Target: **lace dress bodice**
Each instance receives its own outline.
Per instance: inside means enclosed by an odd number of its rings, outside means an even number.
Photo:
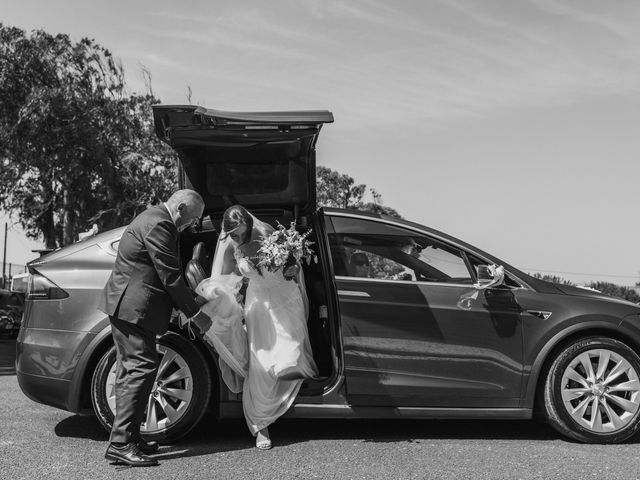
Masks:
[[[250,284],[253,288],[266,289],[283,288],[283,286],[291,284],[295,287],[295,283],[284,278],[282,269],[273,272],[266,269],[261,271],[256,268],[252,260],[248,257],[240,250],[236,248],[234,254],[240,274],[249,279],[250,280]]]

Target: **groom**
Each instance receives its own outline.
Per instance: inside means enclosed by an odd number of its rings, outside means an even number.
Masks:
[[[106,285],[98,308],[109,315],[117,357],[116,380],[115,384],[116,410],[108,448],[105,455],[108,460],[133,466],[150,466],[158,464],[157,460],[146,456],[159,450],[157,442],[145,442],[140,435],[140,427],[158,367],[156,336],[167,332],[173,305],[178,307],[204,333],[211,325],[211,319],[200,310],[183,278],[178,252],[179,233],[198,222],[203,213],[204,205],[201,196],[193,190],[178,190],[162,205],[151,207],[137,216],[126,229],[121,238],[114,268]]]

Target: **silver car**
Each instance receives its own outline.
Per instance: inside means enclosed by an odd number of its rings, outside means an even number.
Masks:
[[[181,159],[180,183],[202,193],[207,208],[201,228],[183,233],[180,247],[186,277],[192,288],[208,274],[222,213],[230,204],[243,204],[266,222],[287,224],[295,219],[300,229],[310,229],[319,261],[304,268],[310,305],[308,323],[311,344],[320,376],[305,383],[287,416],[322,418],[480,418],[529,419],[538,411],[562,434],[584,442],[616,443],[632,437],[640,427],[640,306],[592,291],[544,282],[456,238],[412,222],[349,210],[315,208],[315,146],[322,125],[334,120],[330,112],[229,113],[190,106],[154,107],[156,134],[176,149]],[[30,262],[26,309],[18,340],[17,374],[21,389],[33,400],[74,412],[93,411],[107,430],[113,422],[115,355],[108,318],[95,307],[112,268],[123,227],[89,238]],[[230,393],[221,381],[215,352],[200,340],[191,341],[174,320],[168,333],[158,339],[161,362],[142,428],[148,438],[174,440],[186,434],[208,410],[221,418],[242,417],[241,397]]]

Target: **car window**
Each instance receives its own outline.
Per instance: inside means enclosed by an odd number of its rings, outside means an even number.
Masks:
[[[390,280],[439,282],[472,284],[472,278],[463,253],[458,249],[433,238],[403,228],[385,224],[380,222],[343,217],[332,217],[333,228],[328,233],[335,275]]]

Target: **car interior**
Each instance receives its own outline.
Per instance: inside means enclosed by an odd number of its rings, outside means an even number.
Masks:
[[[447,265],[449,273],[437,268],[438,264],[434,260],[429,258],[431,253],[433,258],[436,251],[445,252],[453,258],[458,258],[460,265],[464,267],[464,261],[460,258],[460,253],[434,240],[418,236],[414,238],[393,236],[349,234],[349,235],[332,235],[332,256],[336,275],[374,278],[386,280],[406,280],[447,283],[457,283],[472,284],[472,279],[465,268],[456,275],[451,275],[451,264]]]
[[[323,386],[327,384],[335,371],[334,364],[333,344],[334,330],[329,319],[327,304],[327,297],[321,266],[312,261],[309,265],[303,262],[303,270],[309,303],[309,315],[307,323],[311,347],[315,361],[319,371],[319,378],[305,381],[301,389],[304,394],[313,394],[317,391],[321,392]],[[201,281],[210,275],[215,249],[219,234],[218,228],[222,220],[221,216],[205,216],[199,228],[186,230],[181,236],[180,252],[182,263],[185,267],[185,279],[193,291]],[[289,225],[293,218],[290,212],[264,212],[258,217],[274,226],[279,222],[284,225]],[[310,242],[316,242],[313,231],[309,237]]]
[[[414,237],[404,237],[351,233],[346,235],[330,234],[330,247],[335,275],[347,277],[443,283],[470,285],[476,281],[478,267],[487,263],[470,254],[429,237],[418,235]],[[518,288],[521,284],[507,274],[504,281],[504,288]]]

